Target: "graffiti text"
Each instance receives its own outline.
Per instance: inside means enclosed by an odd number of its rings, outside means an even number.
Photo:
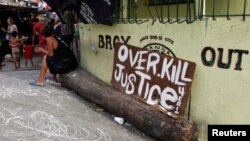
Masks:
[[[232,56],[235,55],[237,56],[237,61],[236,61],[234,69],[237,70],[242,70],[241,63],[242,65],[242,58],[245,53],[246,55],[250,52],[247,50],[229,49],[227,55],[227,62],[223,61],[223,54],[224,56],[223,48],[218,48],[218,56],[216,56],[216,52],[214,48],[208,46],[203,49],[201,53],[201,57],[202,61],[205,66],[213,66],[215,62],[216,58],[217,60],[217,65],[219,68],[228,69],[230,68],[232,59]],[[209,55],[211,56],[208,56]]]
[[[191,85],[195,67],[194,63],[154,52],[131,46],[123,44],[117,44],[115,51],[115,57],[112,80],[112,84],[116,87],[123,91],[127,94],[131,94],[136,96],[148,104],[157,106],[165,110],[178,114],[184,114],[184,112],[186,105]]]
[[[110,49],[108,50],[113,50],[114,47],[116,42],[121,42],[125,44],[128,44],[129,40],[130,40],[131,36],[126,36],[128,37],[123,36],[119,36],[117,35],[113,37],[109,35],[99,35],[99,43],[98,47],[101,48]]]

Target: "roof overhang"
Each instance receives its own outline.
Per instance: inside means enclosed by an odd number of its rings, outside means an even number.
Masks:
[[[9,0],[0,0],[0,9],[1,7],[0,11],[12,10],[16,11],[14,10],[20,10],[29,12],[33,13],[37,13],[38,12],[38,8],[33,6],[26,6],[27,4],[23,1],[18,2],[14,2]]]

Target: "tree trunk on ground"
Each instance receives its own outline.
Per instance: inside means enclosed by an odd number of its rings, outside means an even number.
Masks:
[[[164,141],[198,141],[198,131],[196,123],[192,121],[182,118],[174,119],[161,112],[153,107],[142,102],[129,95],[124,94],[113,87],[99,80],[95,77],[82,69],[78,69],[76,70],[64,75],[60,75],[60,81],[62,85],[70,89],[71,89],[84,98],[98,105],[110,113],[117,116],[122,117],[129,123],[151,136],[159,140]]]

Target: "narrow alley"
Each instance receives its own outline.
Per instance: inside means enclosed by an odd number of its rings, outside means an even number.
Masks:
[[[34,68],[30,67],[24,68],[24,67],[15,71],[13,70],[14,66],[11,62],[7,62],[0,73],[0,137],[1,141],[59,141],[128,141],[153,141],[153,139],[135,128],[128,123],[125,123],[121,125],[114,121],[114,116],[106,112],[100,107],[83,99],[72,91],[56,84],[48,84],[47,82],[45,87],[32,86],[28,83],[37,78],[39,74],[39,65]],[[37,63],[40,58],[36,58]]]

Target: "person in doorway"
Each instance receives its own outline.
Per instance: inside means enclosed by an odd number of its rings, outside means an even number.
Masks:
[[[38,79],[37,80],[30,83],[33,86],[44,86],[45,80],[45,76],[48,68],[52,76],[51,79],[57,82],[57,79],[56,74],[62,74],[67,73],[75,69],[78,65],[76,58],[72,51],[69,48],[65,42],[56,36],[54,34],[53,29],[49,26],[47,26],[47,25],[42,28],[41,32],[42,34],[46,39],[47,46],[47,50],[41,47],[37,47],[34,52],[41,52],[45,54],[42,60],[42,64],[40,74]]]

